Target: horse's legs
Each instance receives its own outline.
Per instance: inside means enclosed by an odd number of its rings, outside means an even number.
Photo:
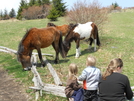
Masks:
[[[93,40],[94,39],[90,37],[89,39],[90,43],[88,49],[91,49],[92,44]]]
[[[56,54],[55,58],[54,63],[57,64],[59,60],[59,49],[58,44],[52,43],[52,45],[55,50]]]
[[[79,55],[81,55],[81,51],[79,46],[78,51]]]
[[[80,55],[81,54],[79,44],[80,40],[75,40],[76,44],[76,53],[75,57],[78,58]]]
[[[39,49],[37,49],[38,55],[40,60],[43,67],[45,67],[46,63],[45,64],[42,58],[41,50]]]
[[[94,51],[96,51],[96,46],[97,40],[96,39],[92,40],[94,39],[90,37],[89,40],[90,40],[89,49],[91,49],[92,43],[94,40]]]
[[[32,51],[34,50],[31,50],[29,54],[30,58],[32,55]]]
[[[96,41],[98,40],[94,39],[94,51],[96,51]]]

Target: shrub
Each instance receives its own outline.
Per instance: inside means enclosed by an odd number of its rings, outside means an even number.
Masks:
[[[87,3],[87,1],[85,0],[83,1],[78,1],[75,3],[74,4],[70,11],[67,13],[67,21],[73,23],[85,23],[91,21],[95,23],[100,29],[102,25],[107,19],[108,11],[108,10],[101,7],[101,5],[97,2],[99,1],[94,1],[91,3]]]
[[[35,19],[39,18],[39,16],[43,15],[43,19],[44,18],[48,15],[48,11],[49,11],[51,7],[49,5],[37,6],[33,5],[35,6],[32,6],[26,9],[23,9],[23,12],[21,13],[23,18],[28,19]]]

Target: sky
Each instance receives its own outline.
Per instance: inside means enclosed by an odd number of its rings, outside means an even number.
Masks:
[[[126,7],[134,7],[134,0],[96,0],[100,3],[98,4],[101,4],[102,8],[104,6],[105,7],[110,6],[108,5],[112,5],[111,4],[116,2],[119,6],[123,8]],[[21,0],[0,0],[0,11],[1,9],[4,13],[5,8],[8,12],[10,12],[12,8],[17,12],[19,7],[20,3]],[[70,9],[74,4],[75,3],[78,1],[85,1],[83,0],[61,0],[65,3],[66,2],[67,9]],[[88,1],[92,2],[94,0],[85,0]]]

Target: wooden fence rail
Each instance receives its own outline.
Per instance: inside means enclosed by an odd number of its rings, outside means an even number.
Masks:
[[[28,88],[36,90],[35,95],[36,96],[35,99],[37,100],[39,97],[39,93],[42,97],[42,90],[49,94],[53,94],[57,96],[66,97],[65,94],[64,89],[66,88],[63,86],[58,86],[63,84],[62,83],[56,72],[52,66],[46,59],[47,58],[44,58],[45,62],[46,60],[47,66],[54,79],[54,81],[56,85],[52,84],[43,83],[39,74],[36,69],[36,66],[34,65],[32,66],[31,70],[34,75],[33,79],[32,80],[34,83],[34,87],[30,87]],[[0,50],[0,52],[12,53],[17,54],[17,51],[15,50],[10,49],[2,46],[0,46],[1,49]],[[37,57],[38,53],[32,53],[31,61],[32,63],[33,64],[37,64]],[[53,57],[53,55],[49,54],[43,54],[41,55],[45,55]],[[134,89],[134,86],[130,87],[133,89]]]

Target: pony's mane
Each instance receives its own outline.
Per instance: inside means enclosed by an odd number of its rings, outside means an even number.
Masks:
[[[22,43],[26,37],[27,37],[29,32],[32,28],[28,29],[27,29],[26,33],[23,37],[19,44],[17,53],[20,54],[23,52],[24,48],[24,45],[23,47]]]
[[[48,23],[47,25],[56,27],[57,26],[53,23]]]
[[[72,23],[68,25],[71,27],[69,32],[67,33],[66,37],[68,37],[69,33],[73,30],[74,30],[75,27],[79,25],[78,24],[74,24]]]

